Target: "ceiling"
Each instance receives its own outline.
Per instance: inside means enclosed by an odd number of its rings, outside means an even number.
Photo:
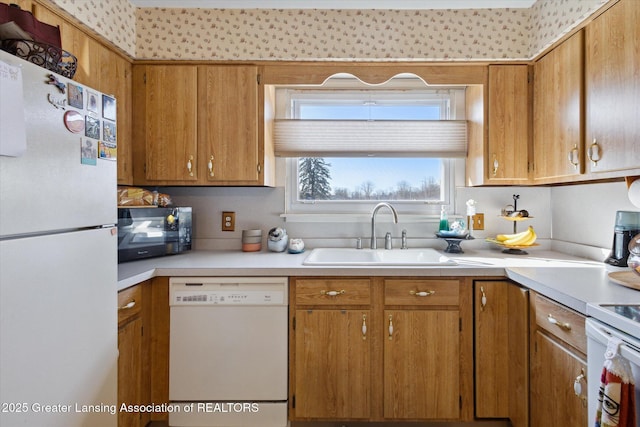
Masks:
[[[392,10],[407,9],[411,10],[430,9],[474,9],[497,8],[530,8],[537,0],[128,0],[136,7],[190,8],[250,9],[381,9]]]

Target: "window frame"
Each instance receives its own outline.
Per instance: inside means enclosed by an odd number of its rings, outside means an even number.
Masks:
[[[285,215],[315,215],[324,216],[341,215],[339,216],[369,214],[376,204],[384,200],[319,200],[311,201],[298,199],[298,166],[300,157],[285,158]],[[386,200],[394,205],[399,213],[407,215],[439,215],[442,205],[452,215],[455,210],[456,167],[460,165],[459,159],[437,157],[442,161],[441,189],[443,188],[441,200]],[[377,96],[389,101],[409,99],[409,103],[419,101],[432,96],[435,103],[440,103],[440,120],[457,119],[459,115],[464,115],[464,110],[459,104],[459,92],[464,93],[464,88],[452,86],[444,88],[404,88],[375,89]],[[343,82],[339,81],[337,86],[324,89],[304,87],[280,87],[282,98],[277,104],[283,108],[275,115],[290,119],[296,119],[300,104],[299,100],[304,98],[318,100],[326,97],[322,92],[332,91],[335,98],[353,99],[353,95],[367,92],[367,89],[357,88],[343,88]],[[324,157],[330,162],[331,157]]]

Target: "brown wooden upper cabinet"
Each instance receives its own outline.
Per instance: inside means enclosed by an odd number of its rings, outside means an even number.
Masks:
[[[529,69],[528,65],[489,65],[488,70],[488,84],[484,86],[480,85],[470,85],[467,90],[466,109],[469,137],[469,147],[467,159],[467,185],[524,185],[529,183],[529,156],[530,122]]]
[[[265,152],[262,135],[262,114],[259,105],[264,95],[259,92],[258,67],[249,65],[218,66],[214,65],[136,65],[134,69],[134,151],[134,183],[140,185],[271,185],[270,178],[265,178],[264,167]]]
[[[591,179],[640,174],[640,143],[637,138],[640,133],[640,78],[640,57],[638,53],[640,49],[640,3],[636,0],[621,0],[587,26],[585,36],[586,45],[585,60],[586,129],[585,133],[586,171]]]
[[[640,97],[640,82],[637,77],[640,72],[640,61],[636,53],[640,46],[640,31],[635,24],[640,17],[640,2],[632,0],[621,0],[581,30],[560,44],[536,62],[534,66],[534,128],[533,132],[534,172],[534,184],[557,183],[615,178],[640,174],[640,145],[637,141],[637,136],[640,132],[640,108],[636,100]]]
[[[139,184],[158,182],[188,182],[195,183],[198,179],[197,159],[198,153],[197,126],[197,66],[156,65],[152,66],[134,66],[133,128],[134,142],[134,183]]]
[[[584,173],[583,124],[584,41],[584,32],[580,31],[552,50],[534,64],[534,110],[533,131],[534,183],[563,182],[580,179]]]

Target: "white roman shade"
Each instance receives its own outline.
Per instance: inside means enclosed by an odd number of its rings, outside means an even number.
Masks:
[[[275,154],[282,157],[352,157],[358,156],[403,157],[415,156],[426,157],[465,157],[467,149],[467,128],[465,120],[401,121],[392,120],[384,121],[345,120],[311,120],[277,119],[274,126]]]

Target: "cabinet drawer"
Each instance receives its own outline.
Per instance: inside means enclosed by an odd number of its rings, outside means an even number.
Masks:
[[[390,279],[384,281],[384,303],[387,305],[455,306],[459,305],[459,280],[427,280],[405,279]]]
[[[371,281],[368,279],[297,279],[295,287],[296,297],[296,304],[301,305],[369,305],[371,301]]]
[[[587,349],[587,341],[585,329],[585,316],[580,314],[553,301],[536,294],[535,300],[536,322],[539,327],[564,341],[582,352],[586,355]]]
[[[121,325],[127,322],[141,312],[142,304],[142,286],[137,285],[127,289],[123,290],[118,293],[118,325]]]

